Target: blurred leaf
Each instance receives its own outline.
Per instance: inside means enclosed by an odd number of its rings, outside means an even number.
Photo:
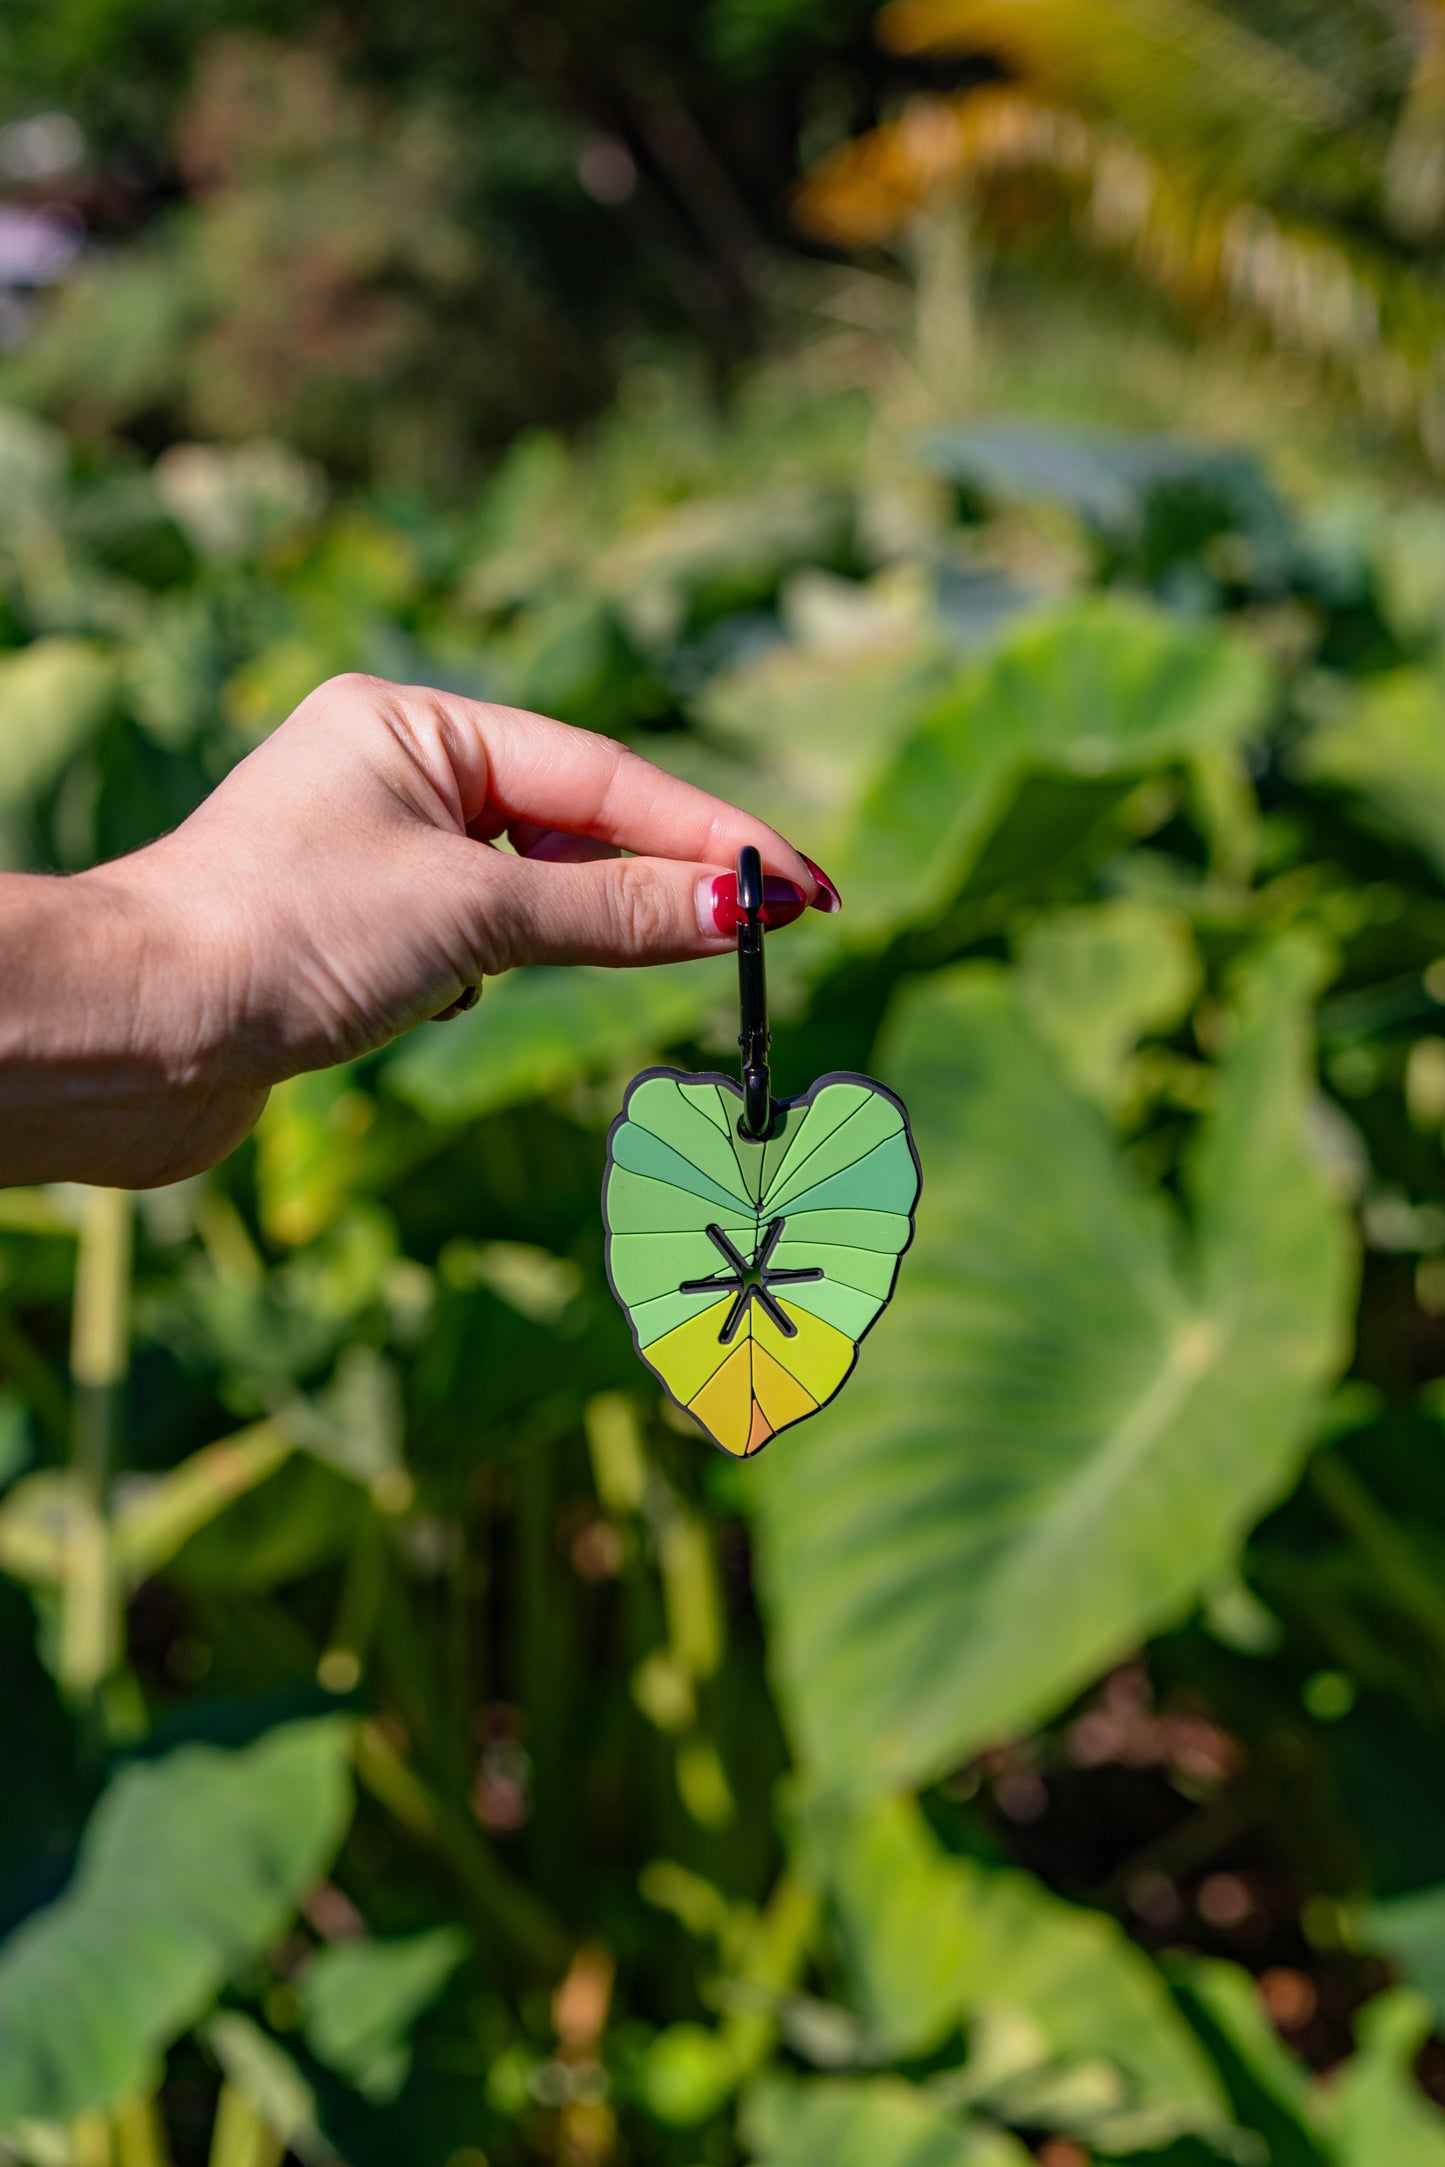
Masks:
[[[1380,1949],[1427,1998],[1433,2010],[1437,2027],[1445,2026],[1445,1885],[1375,1899],[1361,1919],[1361,1933],[1369,1946]],[[1417,1789],[1410,1795],[1437,1828],[1438,1819]]]
[[[926,983],[901,1006],[883,1070],[910,1108],[925,1180],[901,1298],[864,1350],[851,1391],[758,1468],[765,1593],[776,1630],[775,1667],[794,1737],[813,1778],[852,1791],[929,1777],[1050,1712],[1121,1650],[1173,1616],[1228,1563],[1245,1528],[1295,1472],[1318,1398],[1342,1356],[1351,1277],[1344,1226],[1304,1141],[1308,1048],[1302,1001],[1315,966],[1301,950],[1272,950],[1250,974],[1218,1108],[1191,1158],[1194,1253],[1181,1264],[1178,1228],[1120,1167],[1096,1116],[1064,1089],[998,973],[970,966]]]
[[[309,1242],[337,1218],[355,1184],[362,1141],[375,1116],[374,1101],[355,1087],[350,1065],[291,1077],[271,1093],[257,1125],[259,1202],[264,1230],[275,1241],[291,1245]]]
[[[930,433],[919,450],[928,469],[1002,502],[1061,503],[1087,525],[1122,542],[1139,538],[1152,496],[1187,489],[1213,513],[1212,528],[1247,534],[1256,552],[1278,560],[1287,545],[1289,530],[1284,508],[1255,461],[1246,455],[1169,437],[1052,428],[1039,421],[993,420]]]
[[[364,1494],[350,1477],[307,1453],[292,1453],[263,1484],[233,1499],[226,1511],[197,1528],[176,1556],[169,1571],[179,1584],[202,1595],[231,1595],[283,1586],[300,1579],[349,1550],[371,1509]]]
[[[1183,2131],[1214,2128],[1228,2120],[1225,2093],[1156,1969],[1113,1920],[1057,1897],[1022,1872],[944,1853],[913,1801],[893,1800],[867,1813],[824,1822],[820,1850],[842,1923],[843,1945],[862,2012],[880,2052],[892,2060],[926,2056],[981,2015],[1013,2024],[1010,2055],[990,2069],[984,2102],[1013,2122],[1058,2125],[1119,2150],[1150,2148]]]
[[[1306,739],[1295,759],[1299,771],[1309,781],[1351,793],[1383,834],[1412,843],[1441,875],[1445,875],[1445,741],[1440,726],[1445,697],[1445,682],[1431,672],[1401,671],[1353,691],[1344,713]]]
[[[832,870],[835,851],[854,816],[860,793],[950,682],[957,665],[922,597],[892,618],[877,609],[875,594],[860,584],[838,582],[828,629],[815,622],[787,642],[771,642],[710,674],[696,701],[704,731],[663,748],[664,763],[689,779],[754,811],[787,834],[796,836]]]
[[[1229,2094],[1237,2121],[1266,2139],[1270,2167],[1327,2167],[1331,2157],[1320,2132],[1306,2069],[1286,2047],[1266,2014],[1256,1979],[1235,1965],[1216,1960],[1170,1953],[1165,1960],[1166,1975],[1199,2034]]]
[[[1013,630],[908,739],[863,797],[851,841],[836,870],[841,884],[868,923],[898,922],[945,905],[971,871],[1026,775],[1032,771],[1094,779],[1131,776],[1181,761],[1209,745],[1244,738],[1264,719],[1269,674],[1256,652],[1212,627],[1185,624],[1121,599],[1089,597]]]
[[[710,616],[755,605],[772,596],[785,569],[829,561],[840,553],[852,512],[847,494],[785,481],[770,486],[753,484],[745,494],[699,497],[653,516],[642,530],[614,541],[593,561],[592,576],[602,591],[616,597],[637,637],[654,643],[681,630],[689,602]]]
[[[889,2076],[864,2080],[827,2078],[803,2083],[782,2077],[765,2080],[749,2094],[742,2126],[757,2167],[816,2167],[824,2160],[832,2167],[1027,2167],[1031,2154],[1009,2133],[982,2123],[965,2123],[931,2099],[927,2090]]]
[[[1357,2053],[1338,2071],[1323,2097],[1337,2167],[1440,2167],[1445,2160],[1445,2114],[1426,2097],[1415,2079],[1412,2064],[1431,2029],[1431,2012],[1423,1997],[1402,1988],[1375,1995],[1356,2018]]]
[[[171,445],[155,464],[155,485],[163,503],[201,557],[223,563],[255,557],[265,545],[289,538],[317,517],[326,500],[326,481],[320,469],[283,444],[263,440],[229,446],[196,443]]]
[[[64,486],[71,457],[65,435],[34,415],[10,408],[0,408],[0,533],[6,540],[27,539],[53,525],[64,499]]]
[[[35,641],[17,653],[0,655],[0,709],[6,720],[0,739],[0,806],[16,806],[53,782],[101,724],[110,708],[116,685],[116,665],[96,645],[81,639],[59,636]]]
[[[694,964],[677,964],[626,974],[590,967],[534,967],[488,981],[477,1011],[442,1028],[413,1032],[385,1067],[387,1086],[434,1121],[461,1122],[544,1093],[634,1059],[640,1066],[648,1055],[697,1033],[703,1018],[731,992],[719,973]]]
[[[319,1950],[306,1971],[301,1987],[306,2043],[319,2060],[377,2105],[392,2101],[405,2085],[412,2061],[410,2035],[419,2017],[435,2000],[468,1951],[468,1937],[457,1927],[441,1927],[406,1939],[344,1941]]]
[[[283,1726],[241,1751],[184,1745],[162,1759],[133,1763],[114,1778],[87,1825],[73,1879],[61,1897],[25,1921],[0,1947],[0,2129],[20,2119],[66,2119],[119,2100],[148,2080],[165,2047],[206,2009],[227,1980],[285,1927],[298,1900],[329,1863],[349,1816],[348,1727],[337,1720]]]
[[[0,1493],[26,1468],[31,1458],[32,1446],[25,1404],[18,1395],[0,1387]]]
[[[1169,1030],[1181,1022],[1199,985],[1199,968],[1185,916],[1142,901],[1121,899],[1040,919],[1026,929],[1018,944],[1019,988],[1023,1007],[1076,1089],[1109,1107],[1119,1097],[1126,1061],[1141,1036]]]

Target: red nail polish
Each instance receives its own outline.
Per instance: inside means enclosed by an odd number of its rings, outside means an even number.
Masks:
[[[799,852],[818,885],[820,893],[812,907],[827,914],[833,914],[841,909],[841,897],[835,885],[822,869],[810,858]]]
[[[782,877],[769,875],[764,878],[764,901],[759,920],[766,929],[775,930],[796,920],[807,906],[804,891],[795,883]],[[717,876],[712,883],[712,906],[714,922],[720,933],[733,933],[744,920],[738,903],[736,874],[728,873]]]

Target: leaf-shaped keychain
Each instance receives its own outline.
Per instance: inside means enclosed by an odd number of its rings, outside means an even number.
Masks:
[[[921,1178],[904,1107],[872,1079],[842,1072],[824,1076],[797,1100],[771,1099],[762,946],[762,874],[756,850],[745,849],[739,859],[743,1080],[655,1067],[635,1077],[609,1134],[603,1205],[610,1282],[629,1319],[636,1349],[667,1390],[729,1455],[747,1456],[833,1398],[853,1368],[859,1343],[889,1301],[911,1233]]]

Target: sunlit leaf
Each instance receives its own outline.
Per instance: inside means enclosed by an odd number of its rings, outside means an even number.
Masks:
[[[73,1878],[59,1899],[30,1916],[0,1947],[0,2129],[20,2119],[67,2119],[123,2097],[147,2080],[166,2046],[210,2005],[221,1986],[283,1930],[301,1896],[329,1863],[349,1813],[348,1729],[338,1721],[290,1724],[237,1751],[193,1744],[122,1770],[106,1791],[86,1828]]]
[[[1023,1007],[1077,1089],[1108,1106],[1118,1097],[1127,1058],[1142,1035],[1170,1029],[1181,1021],[1197,988],[1199,972],[1188,925],[1182,914],[1136,899],[1118,899],[1091,907],[1054,914],[1027,927],[1018,945],[1019,985]]]
[[[1404,1988],[1377,1994],[1355,2018],[1357,2053],[1337,2072],[1324,2100],[1337,2167],[1441,2167],[1445,2160],[1445,2114],[1425,2095],[1414,2076],[1413,2063],[1432,2027],[1431,2012],[1424,1998]]]
[[[886,764],[861,802],[850,844],[836,870],[856,918],[895,921],[944,905],[965,879],[1029,773],[1056,774],[1088,781],[1131,777],[1181,761],[1212,744],[1239,740],[1261,724],[1269,678],[1257,654],[1211,627],[1189,626],[1122,599],[1089,598],[1021,625],[938,706]]]
[[[1364,685],[1353,694],[1345,711],[1306,740],[1297,755],[1297,768],[1307,780],[1347,793],[1359,803],[1366,818],[1387,838],[1413,843],[1439,873],[1445,873],[1445,735],[1441,728],[1445,683],[1432,673],[1410,669]]]
[[[55,637],[36,641],[16,653],[0,655],[0,710],[6,719],[0,737],[0,806],[14,806],[53,781],[100,726],[114,699],[117,675],[115,663],[94,643],[76,638]]]
[[[878,2049],[894,2060],[926,2056],[981,2017],[1011,2024],[1010,2053],[988,2056],[987,2101],[1015,2122],[1060,2126],[1107,2141],[1110,2149],[1148,2149],[1183,2131],[1216,2128],[1229,2118],[1224,2091],[1155,1967],[1113,1920],[1058,1898],[1025,1873],[944,1852],[913,1801],[895,1800],[863,1814],[823,1820],[819,1851],[838,1910],[858,2004]]]
[[[804,2083],[779,2077],[758,2085],[747,2100],[743,2128],[757,2167],[816,2167],[825,2159],[831,2167],[1026,2167],[1031,2154],[1010,2134],[985,2123],[966,2122],[921,2088],[892,2077],[864,2079],[823,2078]]]
[[[1118,1163],[1099,1119],[1064,1087],[997,973],[965,967],[924,986],[901,1007],[885,1069],[909,1104],[929,1180],[905,1289],[849,1394],[757,1470],[766,1596],[776,1629],[775,1666],[795,1738],[811,1773],[833,1787],[865,1789],[931,1775],[1056,1708],[1110,1658],[1171,1617],[1228,1561],[1249,1521],[1288,1484],[1320,1393],[1341,1358],[1351,1275],[1342,1221],[1304,1138],[1307,1045],[1301,1002],[1313,965],[1300,951],[1273,951],[1251,975],[1219,1102],[1191,1159],[1195,1242],[1183,1255],[1179,1227]]]
[[[1285,2045],[1266,2012],[1257,1981],[1240,1967],[1219,1960],[1172,1954],[1165,1959],[1167,1976],[1230,2096],[1236,2119],[1267,2142],[1271,2167],[1324,2167],[1330,2157],[1319,2123],[1306,2069]]]

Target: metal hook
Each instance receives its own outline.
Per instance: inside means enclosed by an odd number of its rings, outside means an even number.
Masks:
[[[743,915],[737,932],[741,1029],[738,1041],[742,1058],[743,1111],[738,1126],[742,1136],[763,1142],[771,1132],[773,1117],[768,1056],[771,1035],[768,1027],[762,913],[764,898],[764,882],[759,851],[750,845],[740,849],[737,871],[738,905]]]

